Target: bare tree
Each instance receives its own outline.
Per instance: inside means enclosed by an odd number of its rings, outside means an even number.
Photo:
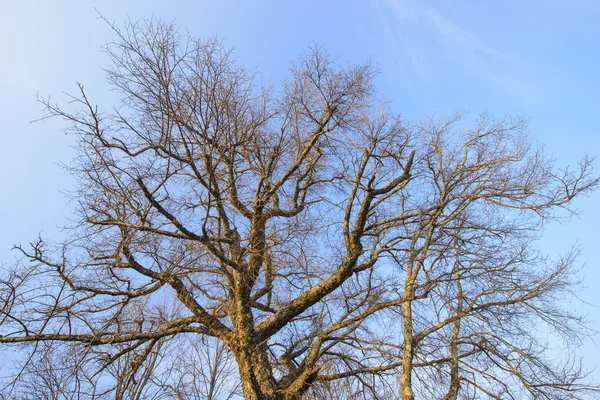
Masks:
[[[27,400],[74,400],[94,398],[101,398],[95,381],[84,366],[88,361],[77,352],[77,346],[65,346],[64,344],[48,342],[40,342],[27,349],[20,349],[28,356],[17,365],[9,370],[3,372],[17,371],[8,390],[3,390],[2,399]]]
[[[573,170],[560,170],[528,139],[524,121],[483,117],[468,125],[459,116],[415,126],[406,125],[375,93],[371,65],[340,66],[320,48],[313,48],[292,65],[290,78],[277,88],[259,85],[217,40],[202,41],[189,38],[172,25],[148,21],[113,28],[117,39],[106,48],[113,62],[107,80],[122,96],[122,104],[112,112],[100,112],[81,87],[68,109],[43,100],[48,116],[65,118],[78,140],[79,156],[69,168],[80,180],[73,194],[78,220],[65,244],[53,245],[40,240],[20,249],[25,259],[2,279],[0,343],[76,342],[92,354],[102,354],[99,370],[114,371],[116,395],[141,397],[150,384],[175,398],[194,398],[172,382],[174,377],[210,388],[227,373],[234,391],[238,381],[246,399],[324,398],[336,393],[347,398],[524,398],[576,398],[587,390],[584,370],[551,362],[537,333],[538,320],[571,342],[585,332],[578,317],[559,308],[560,296],[572,287],[575,258],[569,255],[553,264],[536,253],[534,245],[545,221],[569,215],[571,201],[598,186],[587,157]],[[200,359],[192,354],[184,369],[169,357],[170,342],[185,340],[211,357],[212,375],[192,368]],[[176,370],[169,375],[154,365],[165,357]],[[238,371],[227,369],[232,356]]]
[[[162,375],[155,380],[157,387],[166,388],[179,399],[210,400],[225,400],[242,398],[236,366],[231,353],[224,343],[214,338],[204,337],[200,340],[193,341],[188,338],[187,342],[175,356],[171,355],[172,361]]]

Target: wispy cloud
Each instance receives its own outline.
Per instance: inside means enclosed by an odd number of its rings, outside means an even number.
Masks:
[[[435,73],[441,60],[454,66],[466,70],[468,74],[498,89],[508,92],[507,94],[521,97],[539,94],[527,71],[526,62],[511,54],[507,54],[489,43],[479,38],[474,33],[454,22],[440,11],[424,1],[412,0],[381,0],[382,19],[391,42],[399,55],[410,61],[417,74],[426,79],[429,74]]]

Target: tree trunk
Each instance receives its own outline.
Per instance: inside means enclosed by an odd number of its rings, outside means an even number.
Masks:
[[[461,325],[461,320],[459,317],[454,323],[450,346],[451,363],[450,370],[450,385],[447,393],[442,400],[456,400],[457,398],[460,387],[459,362],[459,352],[458,343]],[[456,313],[458,314],[463,311],[463,296],[459,266],[458,252],[457,255],[457,259],[455,265],[454,272],[457,289],[457,308]]]
[[[272,374],[268,361],[265,346],[257,347],[240,342],[232,348],[239,368],[239,373],[245,400],[282,400],[283,398],[276,390],[276,382]]]
[[[404,345],[402,359],[401,391],[402,400],[413,400],[414,398],[412,390],[412,365],[414,352],[413,345],[412,309],[411,301],[406,301],[403,306],[403,319],[404,329],[403,333],[404,339]],[[405,295],[411,296],[411,290],[405,290]]]

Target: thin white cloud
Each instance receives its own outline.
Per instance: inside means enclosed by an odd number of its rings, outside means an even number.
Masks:
[[[423,1],[415,0],[382,0],[382,19],[395,50],[411,62],[417,74],[424,78],[434,71],[440,58],[448,62],[467,70],[469,74],[486,83],[515,96],[521,97],[540,96],[526,71],[526,63],[513,55],[505,53],[492,45],[478,38],[475,34],[453,22],[437,9]]]

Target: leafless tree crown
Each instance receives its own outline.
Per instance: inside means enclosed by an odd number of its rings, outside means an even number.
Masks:
[[[575,349],[586,328],[581,317],[560,307],[560,301],[577,283],[574,273],[576,249],[559,260],[547,260],[534,247],[545,221],[570,215],[572,200],[598,186],[587,157],[574,169],[558,169],[528,137],[524,120],[483,115],[469,123],[463,115],[407,125],[374,91],[372,65],[341,65],[320,48],[311,48],[291,66],[290,78],[275,88],[258,84],[218,40],[194,40],[170,24],[146,21],[113,28],[117,39],[106,47],[112,62],[107,81],[121,94],[122,103],[112,111],[100,111],[82,89],[65,109],[43,99],[48,117],[63,117],[77,138],[78,156],[69,168],[79,179],[71,198],[77,203],[76,220],[67,242],[58,245],[39,241],[20,249],[24,260],[2,275],[0,295],[0,343],[26,356],[2,390],[8,398],[226,399],[243,396],[247,399],[527,399],[576,399],[594,391],[576,357],[554,358],[548,352],[547,334]]]

